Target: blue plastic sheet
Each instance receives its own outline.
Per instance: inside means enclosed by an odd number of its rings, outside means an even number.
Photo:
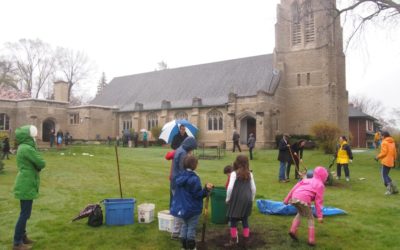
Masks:
[[[295,207],[291,205],[286,205],[282,202],[275,201],[269,200],[263,200],[259,199],[258,201],[257,199],[257,206],[260,212],[260,213],[274,215],[294,215],[298,212],[297,211]],[[324,216],[331,216],[336,215],[347,214],[347,212],[341,209],[332,207],[322,207],[322,212]],[[314,216],[316,216],[315,208],[312,204],[312,208]]]

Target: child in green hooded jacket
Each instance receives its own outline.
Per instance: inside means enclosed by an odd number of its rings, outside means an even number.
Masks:
[[[16,139],[18,146],[16,161],[17,161],[18,172],[15,183],[14,190],[15,198],[20,200],[20,207],[21,209],[19,217],[15,227],[13,250],[23,250],[30,249],[33,242],[27,237],[26,226],[27,221],[30,217],[32,209],[33,200],[38,197],[40,181],[39,173],[45,166],[45,162],[37,150],[36,145],[35,138],[37,135],[37,128],[32,125],[27,125],[16,129]]]

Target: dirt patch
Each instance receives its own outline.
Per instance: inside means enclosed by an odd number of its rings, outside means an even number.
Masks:
[[[223,230],[219,229],[213,229],[207,230],[207,232],[204,243],[200,242],[197,243],[197,249],[200,250],[223,249],[229,250],[250,249],[265,248],[267,244],[264,233],[260,231],[256,230],[252,231],[249,238],[247,242],[243,238],[239,233],[239,243],[233,247],[229,247],[223,246],[230,241],[230,233],[229,228]]]

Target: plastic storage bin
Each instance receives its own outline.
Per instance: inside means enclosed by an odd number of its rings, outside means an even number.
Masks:
[[[135,199],[131,198],[127,198],[129,199],[105,199],[104,202],[105,209],[106,213],[105,212],[106,225],[122,225],[133,224],[134,222],[134,211]]]
[[[141,223],[149,223],[153,221],[154,219],[154,213],[155,205],[150,203],[145,203],[138,205],[137,209],[138,213],[138,222]]]
[[[170,210],[164,210],[159,212],[158,213],[158,218],[159,230],[162,231],[166,231],[171,232],[174,230],[175,226],[175,217],[170,214],[169,211]]]
[[[227,223],[228,219],[226,216],[227,210],[227,205],[225,201],[226,199],[226,191],[225,187],[215,187],[212,189],[211,196],[211,222],[217,224],[223,224]]]

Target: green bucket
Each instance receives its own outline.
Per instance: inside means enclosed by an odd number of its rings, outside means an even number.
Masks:
[[[228,220],[227,215],[226,217],[227,209],[227,205],[225,201],[226,199],[226,191],[225,187],[215,187],[212,189],[211,196],[211,222],[215,224],[226,224]]]

